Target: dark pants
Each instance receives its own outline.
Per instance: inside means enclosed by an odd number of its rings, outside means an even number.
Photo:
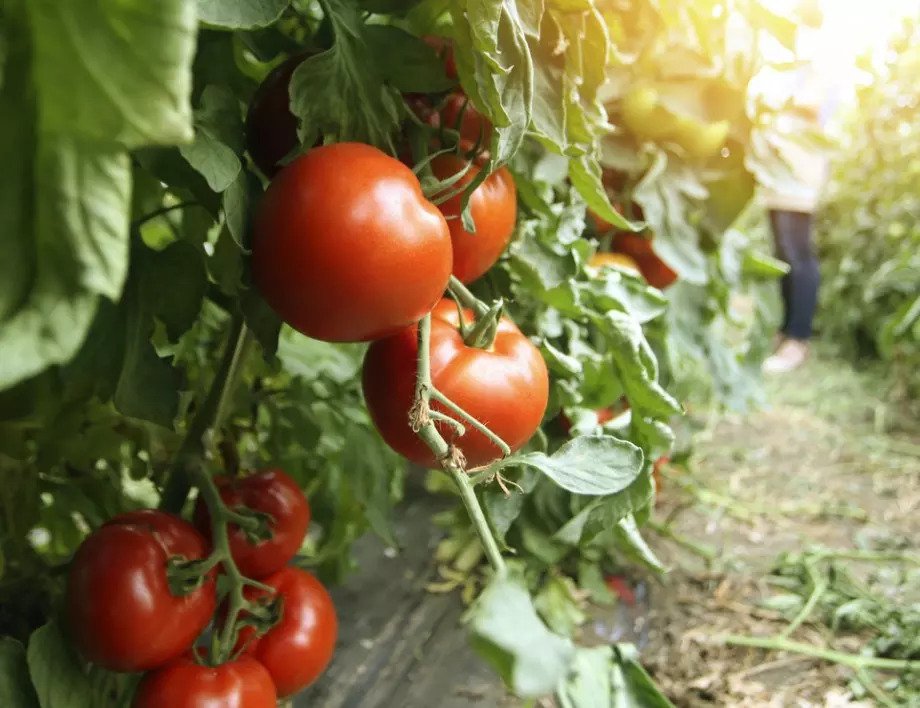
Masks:
[[[777,210],[770,210],[770,219],[778,257],[790,265],[790,271],[782,280],[782,294],[785,310],[782,332],[789,337],[804,340],[810,338],[812,331],[812,322],[817,303],[819,280],[819,269],[812,242],[812,215],[807,213]]]

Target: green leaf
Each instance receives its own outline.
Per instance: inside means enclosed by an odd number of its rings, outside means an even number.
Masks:
[[[0,704],[6,708],[35,708],[39,705],[35,691],[29,680],[29,676],[25,648],[17,641],[9,637],[0,637]]]
[[[279,339],[277,355],[288,372],[307,381],[328,378],[339,383],[349,382],[360,376],[360,368],[367,345],[363,344],[332,344],[309,338],[287,328]]]
[[[51,621],[34,632],[30,637],[27,653],[28,668],[33,684],[37,690],[40,708],[94,708],[92,686],[88,677],[83,671],[77,657],[55,622]]]
[[[480,655],[492,665],[515,694],[524,698],[542,696],[552,692],[566,672],[573,653],[571,640],[553,634],[540,619],[525,588],[507,577],[499,577],[492,580],[471,608],[467,617],[474,647]]]
[[[267,26],[279,18],[281,14],[290,4],[290,0],[197,0],[197,8],[198,18],[203,22],[216,26],[237,29],[244,29]]]
[[[608,311],[604,317],[597,320],[599,325],[607,325],[603,330],[610,344],[610,352],[630,403],[634,411],[647,412],[654,417],[665,418],[682,410],[680,405],[658,382],[658,364],[638,322],[627,315],[614,311]]]
[[[294,72],[290,82],[291,112],[301,120],[298,131],[302,144],[310,145],[320,137],[337,141],[362,141],[393,152],[393,137],[399,126],[402,100],[395,89],[385,83],[377,57],[372,54],[367,39],[368,27],[361,22],[356,6],[346,0],[326,0],[323,4],[335,38],[332,48],[308,58]]]
[[[626,488],[641,472],[643,461],[642,450],[630,442],[609,436],[581,436],[565,443],[551,456],[538,452],[512,456],[503,461],[501,466],[509,465],[524,465],[539,470],[561,487],[575,494],[594,495],[614,494]]]
[[[198,316],[208,286],[206,267],[202,253],[186,240],[174,242],[161,251],[144,250],[140,258],[139,275],[142,308],[164,323],[169,338],[174,341],[192,327]]]
[[[35,51],[34,75],[42,133],[71,136],[85,144],[133,147],[151,144],[180,144],[192,140],[191,74],[197,28],[195,6],[188,0],[122,0],[118,2],[31,0],[26,4],[30,12]]]
[[[615,535],[618,547],[634,560],[640,562],[653,570],[661,572],[666,570],[641,535],[638,528],[634,517],[630,514],[621,519],[615,528]]]
[[[611,664],[613,657],[613,649],[608,646],[589,647],[579,647],[576,651],[573,659],[570,673],[558,689],[557,695],[561,708],[612,708]],[[640,704],[636,704],[635,708],[639,708]]]
[[[764,278],[774,278],[781,277],[789,272],[789,264],[768,255],[749,250],[743,254],[742,269],[744,273],[755,277]]]
[[[179,151],[192,167],[205,177],[209,187],[216,192],[223,192],[231,185],[240,173],[242,166],[239,158],[232,149],[210,133],[208,129],[198,126],[196,130],[194,142],[188,145],[180,146]]]
[[[673,704],[664,696],[638,661],[638,651],[630,644],[619,644],[614,648],[615,654],[611,672],[613,691],[616,701],[613,705],[617,708],[630,708],[635,705],[644,708],[674,708]]]
[[[179,373],[172,367],[170,359],[163,359],[158,356],[151,342],[154,326],[151,314],[143,308],[142,295],[130,288],[123,302],[125,347],[123,364],[113,398],[114,403],[118,410],[128,416],[150,421],[171,429],[178,410],[178,389],[180,381]]]
[[[575,598],[577,589],[572,579],[561,575],[553,575],[548,579],[534,599],[534,606],[552,631],[563,636],[570,636],[584,622],[586,618]]]
[[[613,208],[602,182],[600,165],[592,156],[582,156],[569,161],[569,177],[573,185],[592,211],[618,229],[630,231],[641,231],[641,224],[634,224]]]
[[[377,68],[383,79],[403,93],[435,93],[448,90],[455,85],[455,81],[446,76],[443,63],[433,48],[419,38],[391,25],[370,25],[365,28],[365,39],[377,63]]]
[[[25,4],[26,19],[18,6],[9,11],[10,32],[0,106],[0,148],[10,164],[0,199],[0,230],[12,235],[0,271],[0,390],[50,366],[68,361],[81,345],[96,310],[98,295],[117,300],[127,275],[131,174],[125,147],[184,141],[191,138],[190,73],[196,27],[194,8],[184,0],[168,0],[152,4],[136,0],[114,3],[36,1]]]

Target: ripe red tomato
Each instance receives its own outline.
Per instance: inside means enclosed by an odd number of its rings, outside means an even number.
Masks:
[[[298,146],[297,119],[290,111],[289,87],[292,75],[298,66],[310,56],[310,52],[303,52],[291,57],[271,71],[259,86],[254,94],[248,110],[245,128],[247,149],[257,167],[268,177],[272,177],[282,168],[280,161]]]
[[[548,401],[548,372],[539,352],[509,318],[502,318],[494,344],[486,350],[465,345],[458,328],[459,318],[453,301],[443,299],[432,312],[430,360],[433,385],[446,396],[488,427],[515,451],[528,441],[541,422]],[[389,338],[372,343],[366,355],[363,370],[363,391],[372,420],[385,441],[395,450],[410,460],[427,468],[439,465],[429,449],[408,426],[408,414],[413,401],[416,376],[417,328],[411,327]],[[457,439],[454,427],[438,423],[438,429],[445,439],[458,445],[465,455],[468,467],[478,467],[498,458],[501,452],[488,438],[468,425],[464,436]],[[464,321],[468,323],[473,319],[471,311],[464,311]],[[447,413],[440,405],[432,403],[434,409]]]
[[[486,272],[497,260],[506,247],[515,228],[517,209],[515,183],[509,171],[503,167],[491,175],[474,191],[470,200],[470,207],[476,230],[474,234],[465,230],[460,219],[461,205],[461,195],[457,194],[438,206],[447,219],[453,246],[453,274],[463,282],[471,282]],[[466,167],[466,161],[454,155],[444,154],[432,160],[431,167],[436,177],[442,180],[454,176]],[[477,166],[471,165],[468,171],[451,187],[451,191],[458,190],[470,182],[479,171]]]
[[[323,672],[332,658],[337,636],[337,618],[332,599],[322,584],[311,573],[292,567],[287,567],[261,581],[276,590],[282,599],[282,620],[261,637],[255,637],[252,627],[244,627],[240,634],[240,646],[246,646],[246,652],[267,668],[281,698],[290,696],[315,681]],[[268,594],[264,591],[249,587],[245,592],[249,599],[268,598]]]
[[[235,525],[229,525],[229,542],[232,556],[240,571],[248,577],[258,579],[278,571],[288,563],[300,547],[306,533],[310,517],[309,505],[302,491],[290,476],[279,469],[268,469],[242,478],[224,477],[215,478],[222,499],[229,508],[246,507],[269,515],[271,519],[269,525],[272,535],[270,539],[254,544],[247,540],[245,532]],[[195,523],[204,536],[210,536],[210,516],[203,500],[199,500],[195,510]]]
[[[275,708],[277,699],[275,686],[266,668],[249,656],[243,655],[237,659],[214,667],[199,664],[190,656],[184,656],[144,676],[136,691],[133,702],[133,708],[206,708],[213,706],[228,708]]]
[[[613,239],[613,250],[631,256],[636,262],[642,275],[649,284],[660,289],[666,288],[677,280],[677,274],[655,254],[652,245],[652,239],[643,237],[642,235],[628,232],[620,232]]]
[[[452,266],[450,232],[442,213],[423,196],[418,179],[407,166],[373,147],[358,143],[340,143],[312,149],[279,173],[268,188],[255,221],[252,249],[253,280],[267,302],[287,323],[308,336],[327,341],[363,341],[384,337],[420,320],[444,293]]]
[[[117,671],[138,671],[153,668],[178,657],[189,648],[211,619],[216,602],[213,576],[207,578],[202,586],[184,596],[173,596],[168,583],[167,565],[170,558],[201,559],[207,555],[207,543],[192,525],[174,516],[155,510],[142,510],[117,516],[90,535],[77,550],[70,567],[66,599],[69,622],[74,643],[86,659],[106,668]]]

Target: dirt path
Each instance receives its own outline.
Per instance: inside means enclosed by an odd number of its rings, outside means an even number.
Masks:
[[[657,517],[663,529],[650,535],[659,554],[672,570],[664,584],[653,588],[650,643],[641,653],[650,670],[677,706],[837,706],[870,705],[892,698],[897,706],[920,696],[888,675],[873,674],[875,697],[853,681],[853,669],[798,654],[723,644],[718,638],[731,634],[770,638],[783,630],[816,582],[831,579],[831,591],[852,578],[856,586],[866,586],[869,598],[845,609],[879,614],[881,608],[897,608],[897,622],[903,622],[903,610],[920,600],[920,573],[915,565],[901,561],[899,555],[916,554],[920,531],[920,436],[877,398],[878,382],[838,361],[816,358],[793,376],[769,383],[770,407],[758,413],[697,422],[695,451],[684,469],[670,468]],[[878,632],[831,630],[825,621],[837,597],[829,591],[819,594],[815,609],[788,638],[845,652],[859,652]],[[840,558],[804,563],[803,553],[818,546],[876,558],[874,562]],[[782,554],[788,554],[783,577],[771,573]],[[693,543],[699,553],[686,550]]]

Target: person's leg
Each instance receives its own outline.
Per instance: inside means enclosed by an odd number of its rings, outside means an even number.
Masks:
[[[778,372],[790,370],[803,362],[807,354],[807,341],[812,335],[812,322],[817,303],[817,296],[819,281],[819,268],[812,244],[812,214],[784,211],[772,211],[770,215],[778,256],[790,265],[790,271],[783,279],[782,288],[785,311],[783,334],[787,337],[774,356],[765,362],[765,370]]]
[[[788,264],[790,259],[787,255],[786,243],[789,239],[785,231],[788,225],[788,216],[791,212],[775,210],[770,210],[769,215],[776,256]],[[792,281],[791,271],[781,278],[781,296],[783,304],[783,319],[779,333],[784,334],[788,325],[791,309],[791,289]]]
[[[814,314],[816,309],[820,275],[818,262],[812,245],[813,218],[811,214],[796,212],[787,212],[783,218],[788,222],[783,230],[786,259],[790,266],[790,272],[786,277],[789,282],[789,310],[784,328],[785,335],[794,339],[807,340],[811,337]]]

